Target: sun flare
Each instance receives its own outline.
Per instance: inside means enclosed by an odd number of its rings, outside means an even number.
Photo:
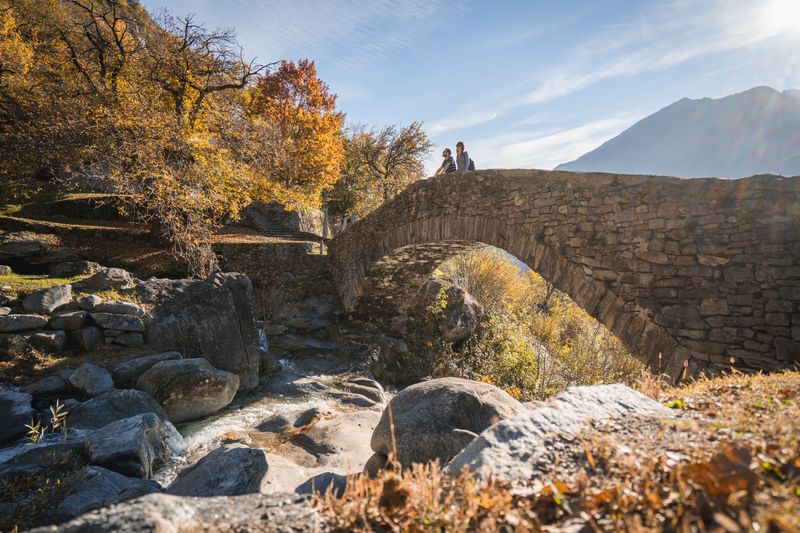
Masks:
[[[765,4],[765,17],[768,27],[776,31],[787,31],[791,30],[800,32],[800,0],[771,0]]]

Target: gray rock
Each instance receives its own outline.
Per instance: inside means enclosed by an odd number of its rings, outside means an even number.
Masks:
[[[135,487],[146,487],[149,492],[160,492],[160,486],[155,481],[139,479],[125,476],[102,467],[94,466],[86,466],[67,481],[69,489],[64,497],[55,508],[53,519],[59,521],[71,520],[89,511],[111,504],[123,493]]]
[[[347,476],[342,475],[331,472],[324,472],[309,479],[295,489],[295,493],[312,495],[315,494],[326,494],[329,490],[337,497],[341,497],[344,493],[347,483]]]
[[[458,473],[465,465],[480,477],[490,476],[508,479],[532,479],[538,474],[537,459],[543,455],[546,447],[543,441],[546,435],[576,435],[588,427],[589,422],[638,417],[655,418],[667,418],[672,416],[672,411],[656,401],[621,384],[572,387],[544,406],[501,421],[484,431],[451,461],[447,468],[449,473]]]
[[[12,271],[11,267],[4,265],[0,265],[0,275],[7,275],[12,273]]]
[[[0,332],[14,332],[40,328],[45,327],[49,320],[43,316],[31,314],[10,314],[6,316],[0,316]]]
[[[102,466],[123,474],[143,478],[151,478],[155,469],[166,461],[171,455],[172,451],[167,441],[167,426],[153,413],[145,413],[116,421],[88,433],[85,438],[86,453],[91,464]]]
[[[395,458],[404,468],[416,463],[424,463],[438,459],[443,464],[447,463],[481,432],[501,420],[527,411],[522,404],[500,389],[488,384],[456,378],[441,378],[413,385],[400,392],[389,402],[372,434],[371,447],[376,454],[385,457],[394,449],[390,427],[390,415],[393,419],[396,448]]]
[[[159,353],[137,358],[123,362],[115,366],[112,371],[112,375],[114,382],[123,387],[134,387],[140,375],[157,363],[164,361],[181,359],[181,352],[172,351],[168,352]]]
[[[339,402],[345,405],[354,405],[358,407],[362,407],[367,408],[375,406],[377,402],[367,397],[360,394],[340,391],[333,389],[327,392],[327,395],[335,399]]]
[[[53,265],[50,271],[50,275],[54,277],[71,277],[92,274],[99,271],[103,268],[100,264],[89,261],[74,261]]]
[[[88,316],[87,311],[70,311],[68,312],[59,313],[51,317],[50,322],[50,327],[54,329],[63,330],[76,330],[82,328]]]
[[[103,334],[107,339],[110,338],[114,338],[121,335],[125,333],[125,331],[121,330],[109,329],[105,329],[107,330],[103,330]]]
[[[33,412],[31,395],[15,388],[4,386],[0,386],[0,443],[5,443],[25,434],[27,430],[24,425],[30,423]]]
[[[95,312],[104,313],[128,315],[138,317],[144,317],[144,309],[140,306],[134,303],[121,301],[112,300],[97,304],[94,310]]]
[[[260,377],[271,377],[280,374],[282,370],[282,366],[271,353],[261,353],[259,356],[259,371]]]
[[[143,373],[137,380],[136,388],[145,391],[156,399],[164,408],[170,421],[176,423],[197,419],[217,412],[231,402],[239,387],[239,379],[237,375],[214,368],[205,359],[195,358],[193,359],[171,360],[159,362]]]
[[[463,341],[472,335],[477,329],[485,313],[483,307],[469,294],[460,287],[452,286],[445,287],[440,280],[432,279],[427,281],[415,299],[414,307],[428,315],[427,307],[435,302],[443,290],[446,304],[441,314],[441,318],[428,317],[428,322],[430,326],[429,334],[432,335],[438,332],[444,341],[452,343]]]
[[[113,343],[118,345],[130,347],[140,347],[145,345],[145,339],[141,333],[133,332],[126,332],[115,337]]]
[[[66,332],[59,330],[49,331],[37,332],[33,334],[28,338],[28,342],[35,348],[46,353],[57,353],[63,351],[66,341]]]
[[[11,308],[9,307],[0,307],[0,317],[8,315],[11,313]]]
[[[61,473],[68,473],[87,464],[84,454],[84,444],[82,438],[73,438],[67,441],[61,441],[41,446],[33,447],[15,456],[0,465],[0,486],[10,485],[20,478],[26,478],[30,480],[32,476],[36,476],[42,474],[61,477]]]
[[[429,375],[432,369],[429,361],[423,361],[412,352],[405,341],[384,336],[371,351],[370,358],[370,369],[375,377],[381,381],[397,385],[405,385],[417,382]]]
[[[69,382],[75,390],[85,397],[93,397],[113,389],[114,387],[112,378],[109,372],[105,369],[97,365],[90,363],[84,363],[76,369],[74,373],[69,378]]]
[[[76,331],[71,332],[72,337],[81,349],[85,351],[90,352],[104,345],[104,338],[101,330],[95,327],[87,327]]]
[[[177,477],[166,489],[167,494],[183,496],[232,496],[259,492],[268,472],[266,453],[260,449],[251,448],[237,444],[229,444],[216,449],[202,458],[198,462],[179,473]]]
[[[80,308],[86,311],[94,311],[97,305],[103,302],[102,298],[96,295],[91,294],[91,295],[82,296],[76,300],[76,302]]]
[[[332,351],[337,349],[339,345],[335,342],[321,339],[314,337],[308,337],[291,334],[285,334],[274,338],[271,342],[271,346],[290,352],[313,351]]]
[[[33,396],[38,399],[45,398],[63,398],[71,395],[72,387],[68,380],[68,378],[71,373],[70,371],[56,373],[31,383],[24,388],[25,392]]]
[[[112,390],[82,403],[70,412],[69,421],[72,426],[78,428],[97,429],[119,420],[145,413],[153,413],[164,422],[168,419],[162,407],[151,397],[143,391],[127,389],[129,390]]]
[[[49,314],[58,308],[63,306],[71,302],[72,294],[72,288],[69,284],[68,285],[55,286],[39,290],[31,294],[23,300],[22,305],[23,309],[30,313],[45,314]]]
[[[361,377],[357,377],[335,383],[337,388],[347,392],[360,395],[372,400],[373,403],[384,403],[385,397],[383,387],[377,381],[367,378]]]
[[[129,315],[105,313],[99,313],[95,312],[90,314],[95,323],[99,326],[104,329],[127,331],[141,332],[145,331],[145,326],[141,318]]]
[[[269,495],[253,494],[231,497],[217,497],[201,498],[174,496],[163,494],[150,494],[137,499],[87,513],[69,523],[31,530],[31,533],[110,533],[119,531],[142,533],[195,533],[199,531],[212,532],[257,531],[261,533],[317,533],[325,530],[315,508],[311,505],[308,496],[281,494]]]
[[[80,287],[85,290],[128,289],[132,289],[135,285],[135,281],[132,275],[128,272],[119,268],[106,268],[101,270],[89,278],[79,283]]]
[[[250,279],[243,275],[227,273],[213,275],[205,280],[173,280],[153,279],[140,283],[137,288],[140,301],[153,306],[148,313],[147,339],[152,348],[168,350],[180,349],[186,357],[204,357],[215,367],[238,375],[243,390],[250,390],[258,385],[259,361],[258,334],[253,313],[254,296]]]

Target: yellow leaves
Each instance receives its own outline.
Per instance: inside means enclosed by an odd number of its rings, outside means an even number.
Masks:
[[[4,78],[9,72],[18,82],[20,77],[26,75],[30,67],[30,64],[33,58],[33,50],[29,43],[24,41],[18,31],[17,22],[11,10],[4,10],[0,9],[0,72],[2,72]],[[0,3],[0,8],[2,8],[2,3]]]

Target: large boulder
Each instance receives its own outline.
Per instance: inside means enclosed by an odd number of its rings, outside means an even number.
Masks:
[[[180,349],[185,357],[204,357],[215,367],[239,375],[242,390],[251,390],[258,384],[259,366],[258,334],[253,311],[254,299],[252,285],[248,277],[241,274],[226,273],[213,275],[205,280],[178,280],[152,279],[137,285],[137,291],[141,302],[152,306],[147,317],[147,336],[149,344],[155,349],[170,350]]]
[[[65,521],[73,519],[87,512],[113,503],[125,492],[136,488],[147,493],[160,492],[160,486],[155,481],[129,477],[98,466],[87,466],[74,474],[67,482],[67,490],[49,518],[53,521]]]
[[[23,309],[29,313],[40,314],[49,314],[58,308],[63,306],[71,302],[72,294],[72,288],[69,284],[68,285],[55,286],[39,290],[34,292],[25,298],[22,303]]]
[[[76,285],[85,290],[94,290],[123,289],[121,290],[132,289],[135,285],[135,281],[132,275],[128,272],[119,268],[104,268],[89,278],[80,282]]]
[[[629,418],[665,418],[673,416],[671,410],[652,399],[621,384],[573,387],[541,407],[501,421],[484,431],[453,459],[447,467],[448,472],[455,474],[467,467],[480,477],[492,476],[508,479],[532,479],[538,475],[542,464],[540,460],[548,451],[544,437],[548,435],[573,436],[587,428],[590,422]],[[552,457],[546,460],[548,467],[552,462]]]
[[[9,314],[4,316],[0,316],[0,332],[8,333],[33,329],[45,327],[49,320],[43,316],[31,314]]]
[[[85,514],[70,522],[59,525],[31,530],[31,533],[109,533],[121,531],[143,533],[194,533],[200,531],[212,532],[259,531],[266,533],[308,533],[324,531],[320,518],[306,496],[283,494],[269,495],[253,494],[231,497],[217,497],[201,498],[174,496],[163,494],[150,494],[139,498]]]
[[[0,444],[10,441],[26,433],[26,429],[25,425],[30,423],[33,414],[32,403],[32,396],[15,388],[4,386],[0,386]]]
[[[104,368],[92,363],[84,363],[75,370],[69,377],[69,381],[73,388],[84,397],[92,397],[97,396],[114,388],[113,380],[110,373]]]
[[[232,401],[239,387],[239,379],[237,375],[212,367],[207,360],[200,358],[172,360],[159,362],[143,373],[137,380],[136,388],[145,391],[157,400],[164,408],[170,421],[176,423],[197,419],[217,412]]]
[[[168,494],[183,496],[232,496],[259,492],[268,472],[266,453],[262,450],[236,444],[229,444],[213,450],[193,465],[182,471],[166,490]]]
[[[136,358],[119,364],[113,368],[112,375],[114,382],[123,387],[134,387],[140,375],[156,364],[162,361],[182,359],[180,352],[174,351],[170,351]]]
[[[86,453],[91,464],[102,466],[123,474],[143,478],[151,478],[155,469],[166,461],[174,451],[170,444],[176,440],[181,441],[175,435],[176,431],[169,422],[162,422],[155,413],[145,413],[114,422],[88,433],[85,438]]]
[[[393,397],[387,406],[373,432],[370,445],[376,456],[370,460],[370,466],[379,464],[394,450],[396,460],[404,467],[436,460],[445,465],[480,433],[497,422],[524,412],[526,407],[497,387],[484,383],[457,378],[442,378],[421,383],[408,387]],[[394,446],[392,436],[392,422],[394,426]]]
[[[69,423],[74,427],[78,428],[97,429],[119,420],[145,413],[153,413],[163,421],[167,420],[166,414],[162,407],[150,396],[143,391],[135,390],[111,390],[80,404],[69,413]]]

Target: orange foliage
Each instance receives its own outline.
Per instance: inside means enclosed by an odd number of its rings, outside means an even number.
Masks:
[[[318,78],[314,61],[301,60],[296,63],[283,60],[278,69],[262,77],[252,90],[249,111],[254,118],[261,118],[275,127],[273,148],[275,155],[260,185],[269,192],[260,196],[273,197],[292,207],[319,205],[322,190],[329,187],[338,179],[340,164],[344,154],[340,133],[345,117],[335,109],[336,97],[324,82]]]

